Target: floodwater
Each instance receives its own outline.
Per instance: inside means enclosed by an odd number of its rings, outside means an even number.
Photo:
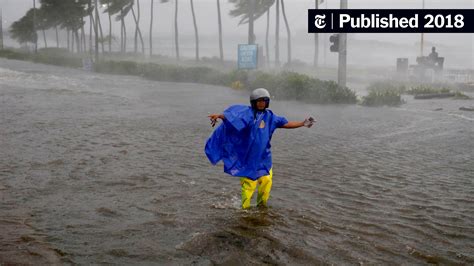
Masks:
[[[207,118],[208,113],[220,112],[230,104],[247,102],[247,93],[216,86],[154,82],[136,77],[103,75],[56,67],[1,59],[0,64],[0,225],[0,263],[16,252],[41,244],[30,263],[55,255],[61,263],[94,264],[290,264],[474,264],[474,114],[457,110],[460,106],[473,106],[473,101],[451,100],[412,100],[399,108],[370,108],[357,106],[312,105],[275,100],[270,104],[273,111],[292,120],[301,119],[310,114],[319,121],[312,129],[277,130],[272,141],[274,164],[274,183],[268,209],[239,210],[240,192],[239,180],[223,173],[222,166],[211,166],[203,152],[205,141],[212,131]]]

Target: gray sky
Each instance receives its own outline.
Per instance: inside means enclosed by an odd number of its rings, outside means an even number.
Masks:
[[[314,0],[285,0],[288,20],[292,31],[292,39],[307,41],[309,45],[313,36],[307,32],[307,10],[314,7]],[[474,41],[473,34],[425,34],[425,40],[429,43],[448,46],[452,49],[460,48],[466,55],[468,62],[460,62],[462,66],[472,67],[474,59],[473,52]],[[217,13],[215,0],[194,0],[194,4],[198,23],[199,33],[202,39],[213,38],[217,35]],[[174,3],[161,4],[159,0],[155,0],[155,7],[154,38],[169,39],[173,33]],[[225,0],[221,0],[221,7],[223,24],[224,38],[228,40],[232,39],[242,43],[246,43],[247,25],[238,25],[238,19],[229,17],[228,13],[232,9],[232,5]],[[422,7],[422,0],[399,0],[395,1],[369,0],[348,0],[349,8],[394,9],[414,9]],[[8,27],[14,21],[20,18],[33,4],[33,0],[0,0],[0,6],[3,12],[4,27]],[[384,41],[404,45],[414,46],[420,40],[420,34],[353,34],[348,38],[360,40],[373,40]],[[189,0],[179,0],[179,31],[181,38],[192,37],[194,33]],[[425,0],[425,9],[474,9],[474,0]],[[145,38],[148,36],[150,7],[151,0],[140,0],[142,17],[140,25]],[[264,15],[256,23],[257,42],[264,43],[266,20]],[[320,8],[339,8],[339,0],[326,0]],[[286,32],[284,22],[280,19],[281,42],[286,42]],[[129,37],[133,35],[134,25],[130,15],[127,21]],[[271,11],[270,34],[272,39],[274,33],[274,7]],[[108,32],[108,17],[103,13],[102,20],[104,31]],[[115,36],[119,35],[119,24],[115,22],[112,26]],[[281,52],[285,55],[285,48],[281,48]],[[330,53],[328,57],[334,57]]]

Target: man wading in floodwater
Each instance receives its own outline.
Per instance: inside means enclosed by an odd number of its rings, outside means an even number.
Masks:
[[[224,172],[234,176],[240,177],[242,196],[241,204],[243,209],[249,208],[252,196],[258,184],[258,189],[257,206],[266,206],[269,197],[272,184],[272,164],[271,147],[270,143],[273,132],[278,128],[298,128],[304,126],[310,128],[315,121],[311,116],[303,121],[292,121],[288,122],[286,118],[275,115],[272,111],[268,109],[270,101],[270,94],[266,89],[260,88],[253,91],[250,96],[250,100],[251,106],[239,105],[233,105],[226,109],[223,114],[212,114],[208,116],[211,121],[213,128],[220,118],[223,122],[213,133],[206,143],[205,152],[211,163],[215,165],[222,159],[224,163]]]

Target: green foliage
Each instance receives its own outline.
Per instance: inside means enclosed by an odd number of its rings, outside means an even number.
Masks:
[[[219,79],[221,74],[213,69],[205,67],[181,67],[177,66],[153,64],[149,63],[151,64],[146,64],[143,68],[143,76],[144,76],[150,79],[164,81],[187,82],[199,83],[208,84],[220,84]]]
[[[82,59],[80,56],[69,54],[66,49],[50,48],[39,50],[37,54],[30,54],[6,49],[4,50],[0,50],[0,57],[11,59],[20,60],[26,60],[38,63],[48,64],[68,67],[72,67],[77,68],[82,67]]]
[[[57,26],[71,30],[76,31],[80,29],[84,24],[83,17],[88,16],[92,10],[88,8],[89,0],[41,0],[41,9],[43,16],[45,27],[46,28]]]
[[[240,88],[249,90],[261,87],[267,88],[276,99],[296,100],[313,103],[356,103],[356,96],[354,91],[338,86],[335,82],[317,80],[306,75],[290,72],[285,72],[273,74],[258,71],[256,72],[249,72],[241,70],[237,70],[225,73],[206,67],[184,67],[172,65],[160,65],[152,63],[140,64],[129,61],[100,61],[96,66],[96,71],[104,73],[118,74],[137,75],[143,76],[149,79],[161,81],[186,82],[227,86],[231,86],[238,83]]]
[[[284,72],[272,74],[259,71],[255,72],[251,72],[240,70],[223,73],[214,69],[206,67],[185,67],[173,65],[162,65],[151,63],[139,63],[132,61],[100,61],[95,64],[95,71],[102,73],[126,75],[135,75],[158,81],[185,82],[226,86],[231,87],[233,84],[240,89],[250,90],[261,87],[267,88],[275,98],[286,100],[296,100],[311,103],[319,103],[323,104],[334,103],[340,103],[351,104],[356,103],[356,96],[354,92],[346,87],[345,88],[338,86],[334,81],[322,81],[305,75],[292,72]],[[49,48],[47,49],[41,49],[38,54],[28,54],[7,50],[0,51],[0,57],[4,57],[13,59],[28,60],[36,62],[72,67],[82,67],[82,58],[77,55],[71,54],[64,49]]]
[[[78,68],[82,67],[82,58],[78,57],[70,56],[50,55],[42,53],[38,53],[34,55],[33,56],[32,61],[39,63],[61,66]]]
[[[251,5],[251,1],[235,0],[229,0],[230,3],[234,4],[234,8],[229,13],[230,16],[235,17],[241,17],[239,24],[244,24],[248,23],[249,19],[249,10]],[[275,2],[275,0],[255,0],[254,11],[254,20],[256,20],[260,17],[267,12],[267,11]]]
[[[406,90],[404,86],[397,86],[397,85],[384,82],[377,82],[372,84],[367,88],[368,92],[369,92],[367,96],[362,97],[361,104],[367,106],[399,106],[405,102],[401,99],[401,95]]]
[[[398,92],[392,91],[369,91],[368,95],[363,97],[362,100],[361,104],[367,106],[385,106],[383,105],[392,106],[398,106],[404,103],[401,98],[401,96]]]
[[[451,91],[449,88],[443,87],[437,87],[430,85],[419,85],[417,86],[411,87],[410,89],[406,91],[406,93],[411,95],[426,94],[448,93],[452,92]]]
[[[267,88],[274,97],[278,99],[295,100],[311,103],[319,103],[323,104],[332,103],[344,103],[348,104],[357,102],[355,92],[345,87],[346,88],[341,87],[332,81],[324,81],[310,77],[306,75],[292,72],[285,72],[273,74],[260,72],[256,72],[255,78],[251,79],[249,89],[251,89],[260,87]]]
[[[369,91],[385,91],[398,92],[396,93],[402,94],[406,93],[406,89],[405,85],[401,84],[397,84],[396,82],[386,81],[378,81],[380,82],[375,82],[369,85],[367,89]]]
[[[106,10],[103,12],[106,12],[112,15],[117,14],[116,20],[119,21],[126,17],[129,12],[132,8],[134,4],[134,0],[101,0],[100,3],[107,6]]]
[[[11,25],[10,32],[11,37],[16,40],[21,44],[30,42],[35,43],[38,37],[35,30],[34,21],[35,12],[39,10],[35,9],[31,8],[33,9],[28,10],[26,14],[21,18],[17,21],[16,21]]]
[[[465,100],[471,99],[470,97],[463,93],[459,91],[456,91],[455,94],[454,99],[458,99]]]
[[[0,50],[0,57],[16,60],[28,60],[29,56],[28,54],[24,53],[19,53],[9,49],[2,49],[4,50]]]
[[[100,61],[95,64],[95,69],[97,72],[104,73],[114,74],[127,75],[138,75],[140,74],[138,70],[138,65],[136,62],[128,61]]]

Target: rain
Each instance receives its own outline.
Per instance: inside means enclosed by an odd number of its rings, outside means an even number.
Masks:
[[[349,9],[474,9],[473,0],[414,0],[407,1],[337,0],[0,0],[0,265],[101,264],[186,265],[270,265],[423,264],[474,265],[474,53],[473,33],[349,33],[345,35],[308,32],[308,9],[338,9],[346,2]],[[206,142],[223,121],[212,127],[208,115],[223,113],[230,105],[250,105],[249,96],[255,88],[266,88],[271,94],[269,108],[274,114],[299,123],[312,116],[316,121],[311,128],[277,129],[271,139],[273,185],[267,207],[257,207],[255,198],[248,209],[241,209],[241,178],[224,173],[222,162],[212,166],[204,151]],[[345,68],[340,62],[342,39],[347,38]]]

